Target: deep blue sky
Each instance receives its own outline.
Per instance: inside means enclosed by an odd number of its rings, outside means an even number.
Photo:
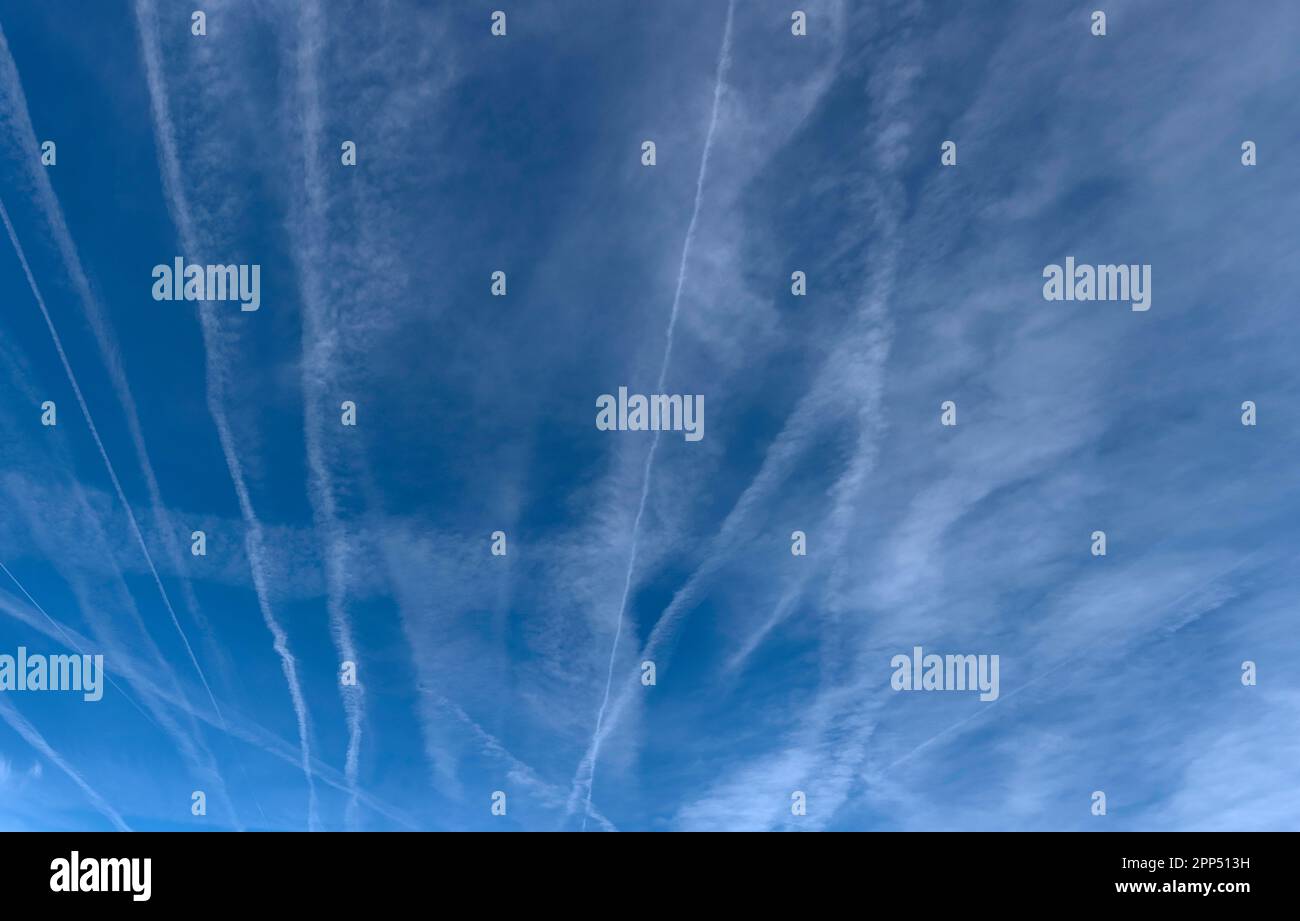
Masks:
[[[574,2],[0,2],[0,198],[14,230],[0,251],[0,564],[0,653],[100,651],[114,684],[96,704],[71,694],[0,693],[0,828],[1253,829],[1300,826],[1299,531],[1296,291],[1300,288],[1300,8],[1292,2],[736,2]],[[705,440],[595,429],[597,395],[655,391],[663,367],[665,392],[705,395]],[[1001,697],[891,691],[891,657],[919,645],[933,652],[1000,655]],[[260,264],[262,307],[153,301],[151,269],[180,255],[193,262]],[[1041,271],[1064,260],[1152,265],[1152,306],[1043,300]],[[84,414],[21,261],[25,259],[86,405]],[[338,665],[354,656],[363,692],[339,689]],[[808,36],[790,35],[793,8],[808,11]],[[341,401],[357,402],[358,426],[339,425]],[[208,556],[190,556],[193,529],[207,531]],[[1090,34],[1092,9],[1108,12],[1107,36]],[[940,144],[958,143],[958,166],[940,166]],[[940,426],[942,401],[956,401],[958,426]],[[357,142],[358,166],[340,165],[342,141]],[[40,425],[42,401],[57,402],[58,426]],[[794,529],[808,533],[808,556],[789,553]],[[506,10],[507,36],[490,35],[492,10]],[[1258,426],[1240,425],[1242,401],[1258,404]],[[657,662],[657,686],[638,683],[645,658]],[[41,141],[57,142],[57,165],[40,165]],[[194,8],[207,12],[207,36],[190,35]],[[1259,165],[1241,165],[1242,141],[1257,142]],[[640,165],[642,141],[657,142],[657,166]],[[807,272],[808,295],[791,296],[792,271]],[[206,791],[208,815],[191,816],[192,791]],[[494,270],[508,273],[506,297],[489,292]],[[791,792],[807,793],[807,816],[791,815]],[[490,814],[492,791],[507,793],[507,815]],[[1244,660],[1258,664],[1258,686],[1241,684]],[[495,530],[507,532],[507,556],[490,555]]]

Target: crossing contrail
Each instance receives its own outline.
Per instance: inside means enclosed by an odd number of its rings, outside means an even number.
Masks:
[[[108,473],[116,494],[124,509],[132,532],[139,546],[173,623],[182,641],[189,658],[200,679],[215,712],[220,716],[221,711],[204,673],[197,660],[185,631],[181,625],[161,580],[136,519],[104,446],[45,303],[4,205],[0,198],[0,214],[11,242],[17,254],[26,279],[43,317],[84,418]]]

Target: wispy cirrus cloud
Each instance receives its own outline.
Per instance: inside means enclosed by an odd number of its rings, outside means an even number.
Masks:
[[[485,12],[394,2],[210,7],[207,36],[189,35],[187,13],[140,5],[141,62],[85,82],[118,128],[103,133],[75,95],[27,81],[32,137],[59,137],[61,166],[3,165],[23,188],[46,178],[76,235],[75,254],[119,345],[160,489],[118,468],[126,498],[153,506],[137,523],[148,548],[175,547],[172,520],[209,533],[208,558],[152,561],[169,593],[188,575],[219,643],[240,654],[223,734],[182,669],[167,677],[169,649],[131,648],[148,617],[149,564],[114,536],[131,528],[76,427],[33,435],[31,407],[62,385],[45,330],[8,315],[0,355],[5,490],[23,499],[0,525],[0,555],[52,618],[1,592],[15,635],[110,637],[132,671],[107,721],[139,722],[161,777],[203,768],[163,726],[239,748],[251,771],[230,796],[264,795],[267,826],[299,825],[299,772],[318,787],[320,826],[579,827],[727,829],[1275,827],[1285,822],[1286,745],[1268,741],[1268,727],[1291,719],[1289,558],[1297,493],[1287,474],[1296,439],[1289,257],[1291,41],[1300,23],[1281,1],[1243,15],[1224,2],[1187,17],[1165,0],[1114,11],[1106,38],[1090,35],[1086,12],[1015,3],[999,15],[920,2],[807,4],[808,35],[791,34],[791,11],[768,2],[723,6],[543,3],[509,12],[509,35],[493,36]],[[267,294],[256,320],[198,305],[203,351],[183,306],[137,310],[144,271],[187,223],[192,259],[262,261]],[[131,425],[110,429],[90,380],[120,390],[95,362],[96,330],[62,318],[79,300],[72,261],[23,230],[55,226],[35,192],[9,207],[113,461],[132,452]],[[701,443],[592,428],[593,399],[620,386],[705,394],[708,437]],[[1042,300],[1040,270],[1066,257],[1154,265],[1154,307]],[[920,645],[935,652],[1001,655],[1000,697],[894,692],[890,657]],[[104,179],[118,162],[138,235],[108,229]],[[14,58],[74,47],[6,15]],[[134,827],[160,821],[144,796],[108,797]],[[60,714],[39,728],[60,751],[79,714]],[[339,687],[338,662],[358,660],[366,697]],[[1252,760],[1231,788],[1220,744]],[[95,788],[111,792],[112,766],[76,765]],[[21,268],[0,259],[0,282],[23,292]],[[342,400],[357,401],[360,424],[335,427]],[[1259,141],[1260,166],[1238,164],[1243,139]],[[1104,818],[1086,808],[1099,788],[1113,806]],[[1259,404],[1259,426],[1238,423],[1246,399]],[[939,144],[957,143],[958,166],[940,166]],[[164,432],[187,445],[180,476]],[[658,143],[656,167],[639,164],[642,141]],[[357,142],[357,166],[339,163],[342,141]],[[956,402],[958,425],[939,424],[943,400]],[[493,271],[509,275],[507,296],[489,293]],[[792,531],[806,532],[808,556],[790,554]],[[1259,686],[1240,683],[1244,661],[1259,665]],[[641,685],[641,660],[656,662],[657,684]],[[1088,549],[1096,529],[1109,536],[1105,558]],[[488,811],[494,793],[508,794],[508,815]],[[161,379],[177,408],[158,412]]]

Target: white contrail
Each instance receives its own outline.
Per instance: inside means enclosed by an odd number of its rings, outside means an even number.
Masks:
[[[153,520],[180,586],[185,606],[202,633],[209,653],[215,659],[220,676],[229,676],[229,663],[209,622],[204,615],[186,572],[176,528],[165,503],[146,444],[135,400],[128,383],[119,350],[101,304],[92,290],[58,197],[49,179],[47,170],[38,165],[34,157],[26,156],[27,173],[35,189],[35,196],[43,212],[97,343],[115,393],[124,411],[125,421],[149,495]],[[6,99],[8,119],[20,150],[35,150],[38,143],[20,76],[0,26],[0,98]],[[127,700],[152,722],[152,718],[129,696]],[[240,772],[248,776],[242,758],[235,754]],[[214,760],[210,769],[224,788]],[[214,710],[223,723],[224,716],[213,700]],[[191,717],[192,729],[197,733],[198,727]]]
[[[711,114],[698,173],[693,208],[684,241],[666,335],[666,342],[656,392],[663,392],[667,372],[670,362],[674,335],[690,252],[702,203],[708,163],[716,127],[726,72],[731,59],[731,35],[735,0],[729,0],[723,38],[717,65]],[[586,814],[590,814],[594,776],[599,749],[602,722],[608,705],[615,664],[637,559],[640,527],[648,496],[653,463],[661,433],[656,429],[644,466],[638,509],[634,521],[630,555],[607,670],[607,678],[602,701],[597,716],[586,782]],[[574,793],[579,789],[579,780],[575,776]],[[583,828],[587,824],[584,814]],[[570,815],[573,803],[571,798]]]
[[[218,718],[222,718],[220,709],[166,593],[138,525],[93,420],[83,395],[17,236],[2,199],[0,199],[0,215],[33,295],[41,311],[69,381],[79,404],[83,417],[92,435],[119,499],[126,511],[127,519],[146,560],[157,587]],[[156,714],[182,750],[182,754],[196,764],[200,764],[198,750],[193,741],[184,735],[179,726],[160,715]],[[226,785],[214,760],[209,755],[210,769],[224,796]],[[154,650],[161,657],[142,619],[138,624]]]
[[[220,715],[221,711],[204,673],[195,656],[187,636],[177,617],[158,573],[138,524],[101,439],[43,298],[40,292],[2,199],[0,199],[0,214],[11,242],[17,254],[28,284],[39,307],[79,406],[108,473],[116,494],[124,509],[132,532],[144,556],[156,586],[193,666],[201,681],[215,712]]]
[[[244,829],[215,759],[206,745],[196,721],[191,717],[192,736],[187,734],[170,712],[160,707],[155,699],[136,690],[152,717],[151,721],[174,742],[188,769],[214,786],[215,798],[224,805],[236,830]],[[73,567],[65,577],[84,616],[104,647],[107,661],[117,662],[125,649],[117,634],[120,618],[100,615],[99,605],[108,603],[113,594],[99,585],[92,589],[79,567]],[[130,618],[139,632],[138,639],[127,641],[130,646],[153,660],[177,697],[185,696],[175,671],[155,643],[119,568],[114,564],[110,570],[116,591],[116,602]],[[72,479],[77,506],[72,512],[73,520],[87,521],[89,534],[82,534],[82,542],[92,541],[100,557],[112,558],[112,552],[97,512],[88,500],[80,483]],[[59,556],[57,547],[51,547],[45,536],[50,532],[41,525],[43,508],[39,499],[33,503],[11,491],[11,508],[22,515],[36,547],[49,560]],[[13,581],[49,622],[56,623],[11,572]],[[67,630],[59,630],[65,641],[72,641]],[[61,457],[64,468],[72,462]]]
[[[203,634],[222,674],[228,672],[228,665],[210,625],[204,616],[184,568],[180,546],[148,453],[135,401],[127,381],[120,354],[98,299],[93,293],[58,199],[45,168],[38,165],[35,157],[27,156],[24,161],[60,253],[83,306],[117,396],[124,409],[125,419],[150,497],[154,521],[181,586],[186,606]],[[38,143],[20,76],[0,26],[0,96],[10,99],[10,120],[20,150],[35,150]]]
[[[54,750],[40,733],[4,698],[0,696],[0,714],[11,727],[48,760],[60,768],[87,796],[96,809],[113,823],[118,830],[128,832],[132,830],[113,807],[93,788],[87,783],[77,771]]]
[[[700,589],[725,560],[742,530],[742,525],[754,510],[789,473],[801,452],[808,446],[818,426],[817,420],[829,389],[820,379],[794,409],[771,449],[766,453],[759,471],[728,513],[699,566],[673,595],[668,605],[660,615],[639,655],[640,659],[658,659],[658,649],[671,638],[684,613],[693,603]],[[601,730],[593,736],[579,768],[579,775],[587,769],[595,757],[600,744],[616,725],[631,698],[632,689],[626,688],[606,713]]]
[[[431,688],[436,684],[433,662],[435,657],[429,648],[430,640],[426,631],[421,630],[413,612],[410,594],[399,575],[400,563],[396,556],[393,539],[381,539],[378,543],[381,557],[386,568],[391,595],[396,603],[400,621],[410,649],[420,695],[420,706],[417,711],[420,716],[426,756],[434,773],[439,770],[439,760],[431,727],[436,721],[440,727],[447,725],[443,714],[450,714],[470,731],[484,753],[505,763],[511,776],[531,790],[535,801],[557,809],[565,804],[566,792],[543,780],[532,767],[518,758],[478,723],[456,702]],[[368,469],[363,467],[361,474],[361,487],[371,505],[375,505],[376,487]],[[591,817],[603,828],[610,831],[619,830],[598,810],[593,807]]]
[[[662,660],[659,650],[667,644],[707,578],[721,565],[750,513],[789,474],[800,453],[809,447],[827,409],[837,405],[849,379],[866,389],[861,399],[858,447],[851,462],[830,490],[833,500],[826,539],[828,548],[841,547],[849,529],[848,515],[874,463],[875,455],[872,439],[877,430],[865,418],[875,413],[880,401],[881,373],[891,343],[885,307],[897,263],[893,247],[880,256],[876,273],[884,290],[869,297],[859,321],[860,332],[846,338],[837,352],[827,361],[810,391],[801,400],[765,457],[759,472],[729,512],[702,563],[675,594],[654,625],[638,659]],[[728,672],[739,667],[771,628],[787,615],[809,577],[806,573],[781,599],[773,615],[727,664]],[[604,728],[590,743],[582,765],[593,763],[602,741],[611,732],[635,693],[635,681],[629,681],[606,715]],[[883,237],[887,238],[896,224],[889,209],[883,208],[878,218],[888,221]],[[867,366],[857,367],[864,355]]]
[[[799,453],[809,446],[825,410],[839,406],[845,379],[867,388],[859,418],[859,449],[848,469],[838,479],[832,491],[837,508],[832,511],[830,543],[839,546],[845,536],[847,508],[860,492],[876,457],[870,441],[877,428],[867,422],[880,403],[881,372],[891,345],[886,306],[896,268],[898,246],[896,242],[876,258],[872,276],[877,278],[881,289],[869,295],[854,327],[796,408],[755,478],[728,514],[704,562],[675,594],[653,627],[638,658],[657,658],[659,649],[669,642],[705,579],[715,570],[736,540],[742,523],[756,505],[788,474]],[[584,765],[593,773],[600,747],[633,697],[635,683],[631,681],[610,709],[606,709],[602,727],[593,737],[575,780],[575,792]],[[874,219],[880,226],[880,239],[892,240],[901,219],[898,207],[880,194]],[[906,111],[904,99],[894,94],[882,100],[882,118],[897,119]],[[768,626],[777,624],[797,598],[798,589],[784,596]],[[743,664],[748,648],[732,665]],[[889,172],[888,163],[879,164],[882,171]]]
[[[51,625],[56,628],[69,647],[81,655],[87,655],[84,650],[76,643],[59,622],[55,621],[5,565],[0,561],[0,569],[19,589],[29,602]],[[161,730],[161,726],[131,697],[114,681],[111,675],[105,672],[105,677],[111,686],[116,690],[148,721]]]
[[[494,737],[477,723],[456,703],[434,693],[433,698],[437,704],[449,711],[468,728],[479,741],[484,751],[505,762],[509,767],[510,775],[530,788],[538,800],[545,803],[558,805],[564,795],[562,791],[541,779],[531,767],[517,758]],[[591,817],[607,831],[619,831],[599,810],[592,808]]]
[[[327,214],[318,158],[321,154],[322,117],[317,79],[317,48],[321,41],[320,11],[315,3],[301,6],[298,61],[299,94],[304,103],[303,160],[307,213],[294,222],[301,249],[296,255],[303,294],[302,354],[302,377],[304,396],[304,427],[310,482],[309,496],[318,528],[324,532],[327,609],[335,648],[341,660],[357,663],[358,683],[339,687],[347,719],[349,733],[344,772],[352,791],[347,814],[349,826],[354,826],[364,710],[364,692],[352,625],[346,608],[349,550],[338,518],[334,484],[321,435],[325,380],[331,376],[335,337],[328,328],[329,306],[324,303],[318,269],[324,250],[320,236]]]
[[[145,696],[164,702],[224,733],[233,739],[245,742],[286,763],[297,765],[301,763],[301,750],[289,744],[254,721],[244,720],[237,711],[230,714],[226,723],[222,726],[207,709],[198,709],[183,695],[170,694],[145,672],[145,665],[134,662],[129,653],[120,652],[114,657],[116,671]],[[50,619],[54,626],[48,626],[25,608],[0,595],[0,611],[29,627],[53,638],[57,634],[70,637],[75,646],[90,646],[89,639],[74,628]],[[414,831],[417,826],[411,817],[370,794],[361,792],[362,801],[371,809]],[[340,792],[348,792],[345,781],[333,768],[313,758],[309,766],[316,777]]]
[[[262,527],[255,514],[222,402],[227,365],[212,304],[204,300],[199,309],[206,359],[207,399],[247,529],[246,548],[260,611],[273,639],[273,647],[280,658],[297,720],[302,768],[308,787],[308,825],[313,830],[319,827],[316,790],[311,766],[309,717],[297,672],[296,660],[288,645],[287,635],[270,607]],[[171,121],[152,2],[148,0],[137,0],[135,10],[145,64],[163,181],[172,213],[183,246],[193,254],[199,249],[183,186],[174,127]]]

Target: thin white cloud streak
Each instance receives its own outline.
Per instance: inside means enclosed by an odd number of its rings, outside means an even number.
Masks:
[[[44,167],[39,166],[35,157],[29,155],[23,158],[55,241],[83,307],[118,399],[124,409],[125,420],[150,497],[152,515],[180,584],[187,608],[198,625],[218,663],[219,671],[224,674],[229,668],[210,625],[203,614],[185,569],[176,530],[166,507],[146,445],[135,401],[127,380],[119,351],[99,300],[92,291],[77,248],[66,222],[61,205]],[[38,143],[20,76],[0,26],[0,96],[10,101],[8,120],[16,133],[19,151],[37,150]]]
[[[206,359],[207,400],[247,528],[246,548],[260,611],[273,639],[273,646],[280,659],[297,721],[302,767],[308,788],[308,827],[314,830],[319,827],[317,795],[311,767],[310,720],[297,670],[297,661],[289,647],[287,634],[275,615],[270,602],[262,525],[255,514],[223,403],[225,380],[230,372],[230,360],[226,354],[212,303],[203,301],[199,309]],[[183,246],[192,258],[200,249],[185,190],[164,78],[154,7],[151,0],[137,0],[135,11],[145,65],[163,182],[168,203]]]
[[[829,511],[825,523],[814,532],[818,545],[818,557],[836,561],[852,531],[857,504],[877,457],[876,446],[880,431],[877,415],[881,404],[883,373],[889,347],[888,337],[874,337],[869,347],[869,372],[858,378],[865,383],[856,446],[848,465],[830,489]],[[814,565],[804,566],[798,580],[784,592],[769,618],[746,638],[741,647],[727,662],[725,667],[730,672],[738,672],[770,633],[791,614],[814,573]],[[886,322],[884,307],[885,297],[880,297],[869,314],[883,326]],[[661,621],[652,633],[651,642],[657,647],[668,633],[674,622],[664,623],[664,632],[659,631]],[[851,385],[847,376],[838,381],[839,385]],[[862,344],[856,337],[853,341],[855,348]],[[888,275],[892,277],[892,257]],[[843,392],[842,387],[833,385],[838,392]],[[783,466],[794,458],[787,458]]]
[[[345,568],[359,533],[345,530],[338,522],[339,494],[330,481],[331,450],[338,445],[321,436],[327,429],[322,409],[328,403],[325,385],[339,382],[344,349],[356,346],[347,333],[369,334],[374,326],[342,328],[351,320],[330,290],[323,290],[315,266],[330,264],[336,286],[353,292],[365,289],[388,241],[367,236],[367,229],[381,231],[388,226],[383,199],[363,168],[348,178],[356,216],[350,225],[361,233],[342,240],[322,233],[335,200],[325,165],[330,157],[323,130],[326,115],[319,102],[334,95],[325,75],[333,72],[324,63],[331,45],[316,6],[301,9],[297,62],[299,77],[297,105],[286,107],[304,153],[304,207],[292,213],[289,225],[303,293],[303,382],[307,416],[308,466],[313,475],[310,496],[318,528],[336,556],[332,563],[327,554],[327,588],[341,603],[354,575]],[[409,546],[395,547],[388,523],[380,522],[368,533],[387,563],[389,588],[394,598],[420,687],[418,710],[426,755],[436,776],[449,785],[456,782],[453,758],[440,748],[439,736],[458,723],[467,729],[481,753],[505,764],[510,775],[533,788],[547,802],[563,802],[563,795],[473,719],[461,704],[427,688],[447,689],[448,681],[429,642],[430,619],[421,617],[427,585],[423,583],[413,592],[403,574],[409,570]],[[414,80],[402,80],[394,114],[385,111],[374,123],[355,126],[373,149],[398,147],[413,108],[425,112],[448,79],[440,70],[428,81],[421,72]],[[381,507],[361,443],[356,441],[350,471],[359,480],[366,507]],[[593,808],[593,819],[612,831],[614,825]],[[331,584],[330,568],[339,577]],[[432,619],[442,612],[429,611]]]
[[[80,609],[102,644],[108,663],[115,662],[128,647],[139,650],[156,664],[162,680],[169,684],[175,697],[185,697],[178,676],[155,642],[123,577],[116,570],[108,576],[109,586],[93,585],[79,569],[69,569],[66,579]],[[222,804],[236,829],[243,830],[242,823],[214,757],[206,745],[194,717],[190,718],[191,732],[186,732],[170,712],[161,708],[156,701],[136,687],[136,692],[152,716],[149,720],[171,739],[189,771],[215,791],[215,799]],[[13,491],[10,486],[10,507],[22,515],[45,559],[58,558],[49,544],[49,528],[42,522],[40,505]],[[74,480],[81,512],[76,517],[83,541],[105,553],[109,540],[94,510]],[[112,596],[137,630],[138,637],[122,637],[122,619],[102,616],[97,606]],[[49,622],[56,623],[39,605]]]
[[[230,666],[211,626],[203,614],[185,567],[176,527],[165,503],[147,447],[134,397],[129,386],[118,347],[99,300],[93,293],[77,248],[46,170],[30,155],[23,159],[40,205],[88,320],[116,395],[123,408],[128,431],[149,493],[153,520],[181,589],[186,608],[199,627],[221,675],[228,675]],[[0,27],[0,94],[7,102],[7,118],[17,138],[19,152],[35,150],[38,144],[21,78],[8,47],[4,31]],[[239,822],[233,804],[225,793],[225,785],[209,752],[210,771],[216,775],[216,782],[237,826]],[[205,678],[204,685],[219,721],[224,717]],[[126,698],[139,710],[139,706],[132,698]],[[170,608],[170,600],[164,592],[164,600]],[[238,768],[247,773],[241,759]]]
[[[557,809],[566,803],[565,791],[545,781],[527,764],[521,761],[502,745],[498,739],[486,731],[456,704],[444,698],[437,697],[438,704],[449,711],[468,728],[479,743],[484,752],[504,762],[509,770],[509,776],[530,789],[541,803]],[[619,830],[599,810],[591,808],[591,816],[606,832]]]
[[[869,144],[879,175],[872,174],[867,185],[868,228],[882,245],[869,249],[863,303],[807,394],[800,401],[764,458],[758,473],[730,511],[701,564],[676,593],[655,624],[639,657],[664,665],[664,648],[671,642],[683,617],[694,605],[706,579],[723,564],[738,542],[741,525],[793,471],[795,462],[814,441],[816,435],[852,407],[858,421],[856,451],[830,490],[831,503],[824,535],[827,555],[834,558],[851,532],[857,504],[876,461],[886,365],[893,337],[887,308],[894,290],[900,251],[898,231],[902,221],[901,194],[895,171],[908,133],[909,96],[917,71],[900,52],[882,63],[870,90],[882,113],[871,129]],[[822,691],[802,743],[808,757],[835,762],[829,774],[838,780],[830,797],[842,802],[855,780],[854,764],[865,758],[865,740],[875,728],[872,719],[848,720],[848,735],[831,746],[824,744],[829,733],[846,718],[836,713],[836,702],[847,698],[843,690],[831,687]],[[725,665],[728,672],[736,672],[773,629],[789,615],[813,574],[806,572],[782,594],[771,617],[754,631]],[[593,739],[584,760],[595,760],[603,737],[613,732],[621,716],[635,698],[635,680],[628,679],[603,728]]]
[[[585,786],[585,812],[590,815],[595,773],[599,752],[602,725],[609,700],[616,660],[637,560],[641,523],[647,502],[654,459],[659,443],[661,433],[656,429],[644,466],[637,512],[633,522],[631,546],[609,659],[605,686],[601,704],[598,710],[588,756],[575,774],[568,813],[572,815],[579,790]],[[710,153],[713,145],[727,69],[731,59],[731,40],[734,12],[734,0],[729,0],[722,42],[717,64],[711,113],[698,173],[692,212],[683,244],[665,339],[665,348],[655,392],[662,393],[671,359],[673,340],[689,257],[701,209]],[[585,764],[587,777],[582,780],[581,771]]]
[[[379,541],[380,554],[386,568],[417,679],[418,705],[425,754],[432,771],[448,785],[457,784],[452,755],[438,747],[438,729],[445,733],[449,727],[448,714],[468,730],[481,752],[504,764],[510,777],[529,788],[544,806],[558,810],[566,806],[567,792],[543,780],[536,770],[516,756],[468,714],[461,705],[434,688],[448,681],[437,669],[437,642],[431,635],[429,627],[418,619],[417,612],[421,604],[428,604],[427,584],[422,577],[417,584],[403,577],[403,573],[412,570],[411,559],[420,559],[422,543],[418,540],[406,540],[389,532],[383,532]],[[591,815],[605,830],[617,831],[617,827],[594,807]],[[366,470],[363,474],[363,488],[373,501],[376,488]],[[431,547],[426,550],[434,560],[448,556]],[[469,566],[452,564],[457,573],[465,573]],[[439,595],[461,595],[474,593],[439,591]]]
[[[44,757],[63,771],[85,794],[93,806],[113,824],[117,830],[128,832],[132,830],[118,813],[94,788],[90,786],[76,769],[72,767],[18,711],[4,698],[0,696],[0,714],[10,726]]]
[[[731,42],[735,0],[729,0],[723,38],[716,71],[714,91],[709,125],[707,131],[698,174],[692,212],[683,244],[672,305],[665,338],[665,349],[657,384],[657,392],[662,392],[671,359],[673,340],[681,298],[684,287],[690,251],[695,238],[697,225],[702,205],[710,155],[713,146],[721,100],[725,86],[726,73],[731,61]]]
[[[188,696],[171,694],[163,690],[159,681],[149,675],[145,666],[123,649],[114,655],[115,669],[144,697],[154,698],[206,723],[233,738],[244,742],[286,763],[301,766],[301,748],[291,745],[252,720],[243,719],[239,712],[228,711],[225,725],[220,724],[208,710],[196,708],[189,702]],[[52,619],[52,626],[22,606],[0,594],[0,610],[21,623],[54,639],[71,640],[73,649],[92,645],[92,641],[75,629]],[[363,804],[374,811],[410,829],[418,827],[412,818],[379,798],[362,791],[360,797]],[[313,758],[308,766],[314,777],[342,793],[350,793],[345,777],[325,763]]]
[[[319,538],[310,519],[304,523],[264,524],[266,544],[274,548],[273,569],[275,596],[281,603],[310,601],[319,597],[325,579],[320,559]],[[171,506],[170,516],[206,533],[208,554],[204,564],[203,582],[241,591],[249,586],[249,571],[244,544],[244,520],[236,505],[229,516]],[[131,541],[116,541],[106,555],[92,554],[78,544],[73,534],[64,533],[58,547],[60,565],[79,568],[88,574],[112,575],[116,572],[147,577],[147,569]],[[9,476],[14,483],[21,481],[22,494],[37,497],[48,508],[48,521],[67,519],[79,507],[73,482],[32,475],[16,468]],[[108,531],[128,526],[117,508],[117,501],[106,478],[102,489],[88,482],[80,485]],[[24,551],[26,535],[18,530],[10,520],[0,516],[0,558],[17,559]],[[350,586],[356,598],[375,598],[388,590],[382,577],[368,570],[353,570]],[[49,394],[21,388],[23,406],[38,406]],[[154,556],[164,580],[176,577],[165,559]],[[353,542],[364,558],[366,541],[374,538],[360,533],[353,535]],[[140,523],[151,546],[156,546],[159,538],[143,519]],[[214,689],[225,710],[231,700],[216,683]],[[20,447],[45,450],[41,442],[27,442]],[[33,464],[40,452],[32,450]]]
[[[736,549],[743,534],[743,526],[792,473],[799,458],[814,444],[817,434],[828,425],[856,371],[859,382],[865,380],[870,399],[864,399],[857,452],[831,490],[834,499],[827,536],[828,553],[841,546],[850,530],[851,514],[875,459],[874,440],[879,425],[866,417],[878,406],[888,348],[883,297],[873,298],[864,316],[868,339],[851,338],[827,361],[812,388],[800,401],[766,455],[757,474],[729,512],[705,554],[705,558],[671,600],[657,620],[638,658],[654,660],[661,668],[665,663],[664,649],[670,645],[684,616],[697,602],[706,583]],[[770,619],[754,631],[727,663],[728,672],[738,670],[766,636],[791,610],[812,574],[806,574],[784,592]],[[622,716],[635,697],[637,686],[634,678],[628,680],[584,758],[584,763],[595,758],[601,741],[616,729]],[[859,362],[863,353],[870,357],[865,368]],[[887,274],[892,275],[892,258]]]
[[[193,666],[200,679],[215,712],[219,715],[221,711],[204,673],[195,656],[188,638],[175,613],[129,503],[104,446],[64,349],[2,200],[0,198],[0,214],[31,291],[39,307],[77,401],[117,495],[126,513],[130,528],[144,556],[155,584]]]
[[[0,199],[0,214],[31,291],[39,307],[83,416],[112,482],[115,492],[125,511],[129,525],[145,558],[156,585],[217,717],[221,719],[221,711],[166,593],[128,501],[101,439],[74,373],[4,204]],[[181,748],[183,757],[196,769],[201,769],[203,758],[196,743],[175,724],[155,712],[168,732]],[[209,772],[237,825],[238,821],[216,762],[208,752],[205,773]],[[136,619],[149,648],[161,659],[161,654],[136,610]]]
[[[18,588],[33,607],[57,630],[64,641],[76,652],[81,655],[87,655],[84,649],[77,645],[70,635],[63,629],[62,625],[55,621],[37,601],[11,571],[0,561],[0,569]],[[129,695],[113,680],[112,676],[105,672],[105,677],[111,686],[115,689],[148,721],[157,726],[152,716],[145,712],[135,700]]]
[[[741,526],[791,471],[795,462],[818,429],[820,414],[814,409],[824,395],[822,388],[816,386],[800,402],[764,459],[759,471],[728,514],[706,553],[703,561],[674,594],[669,604],[659,616],[641,653],[641,658],[659,661],[659,650],[671,641],[681,620],[698,599],[699,593],[710,576],[723,564],[735,545]],[[583,761],[584,768],[596,757],[598,744],[616,729],[627,705],[631,702],[635,682],[629,680],[628,685],[616,700],[607,720],[592,738]]]
[[[354,790],[358,780],[364,713],[364,670],[361,666],[346,605],[349,584],[348,563],[353,557],[337,514],[335,488],[322,437],[324,402],[328,397],[326,383],[334,379],[333,355],[338,334],[336,313],[326,301],[318,271],[327,256],[322,236],[327,219],[326,191],[319,161],[324,149],[318,68],[318,49],[324,40],[320,6],[304,0],[299,13],[298,88],[305,124],[302,132],[303,186],[307,202],[305,212],[293,222],[299,280],[303,293],[302,338],[302,376],[305,438],[310,480],[308,493],[317,528],[324,533],[327,604],[331,636],[341,660],[357,663],[357,684],[339,687],[349,730],[344,772]],[[354,792],[348,807],[348,825],[354,825],[357,799]]]

